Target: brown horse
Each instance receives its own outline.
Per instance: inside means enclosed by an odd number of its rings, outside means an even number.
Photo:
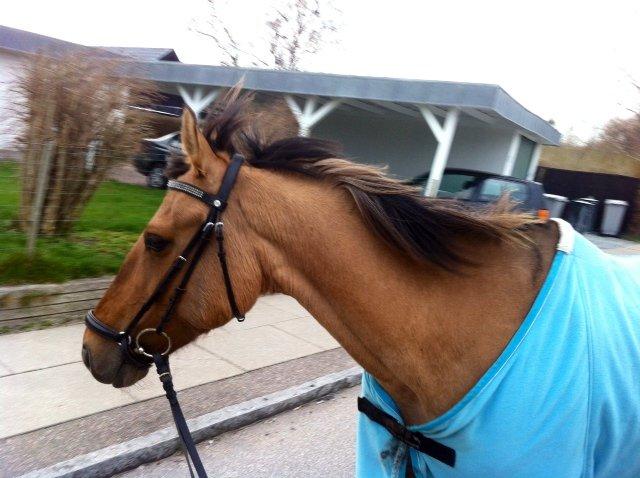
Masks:
[[[180,180],[215,193],[234,151],[244,151],[246,158],[224,215],[229,268],[240,311],[247,312],[262,294],[281,293],[295,297],[367,371],[371,373],[396,401],[407,424],[423,423],[446,411],[464,395],[494,362],[525,317],[549,269],[559,235],[555,225],[510,212],[505,204],[484,212],[470,211],[451,201],[423,198],[417,189],[390,178],[379,169],[341,159],[339,151],[330,143],[300,136],[262,145],[257,135],[246,135],[248,117],[245,113],[249,98],[233,93],[219,112],[207,118],[202,133],[188,109],[183,116],[182,139],[187,161],[179,170]],[[204,220],[207,206],[180,192],[170,191],[127,257],[113,283],[95,310],[97,318],[121,331],[158,282],[160,277]],[[175,350],[229,321],[231,314],[216,254],[205,253],[167,330]],[[147,373],[124,362],[116,345],[87,329],[84,336],[85,360],[96,380],[118,387],[130,386]],[[166,305],[166,297],[151,307],[138,328],[156,326]]]

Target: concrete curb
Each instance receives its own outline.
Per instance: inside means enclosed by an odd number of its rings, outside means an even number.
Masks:
[[[195,442],[199,442],[231,430],[240,428],[290,409],[328,394],[361,383],[361,370],[358,366],[346,370],[326,375],[293,387],[231,406],[188,420],[188,424]],[[111,446],[55,464],[51,466],[24,474],[20,478],[60,478],[93,477],[98,478],[107,477],[168,456],[180,448],[174,426],[171,426],[132,440]]]

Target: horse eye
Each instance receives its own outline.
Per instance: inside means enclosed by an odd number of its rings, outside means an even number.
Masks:
[[[145,245],[146,249],[151,250],[156,252],[160,252],[168,245],[170,241],[162,237],[155,234],[149,233],[145,233],[144,240]]]

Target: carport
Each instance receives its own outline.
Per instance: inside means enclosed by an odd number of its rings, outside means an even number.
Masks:
[[[536,171],[541,145],[558,145],[561,134],[549,123],[527,110],[497,85],[397,79],[184,64],[176,62],[129,62],[126,74],[155,81],[164,93],[178,96],[198,114],[216,99],[222,89],[230,87],[242,80],[245,88],[266,96],[283,97],[300,125],[300,134],[332,139],[342,142],[347,153],[357,161],[387,165],[391,173],[401,178],[411,178],[426,171],[430,172],[425,194],[432,196],[436,194],[445,167],[479,170],[531,179]]]

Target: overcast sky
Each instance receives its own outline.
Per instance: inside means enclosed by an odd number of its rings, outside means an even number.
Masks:
[[[544,119],[554,119],[561,132],[587,138],[610,117],[629,115],[627,109],[640,105],[640,97],[631,86],[632,78],[640,80],[640,0],[589,1],[555,0],[410,1],[334,0],[342,12],[336,42],[306,62],[304,68],[310,71],[437,80],[495,83],[501,86],[517,100]],[[219,60],[214,48],[202,37],[193,31],[194,18],[202,16],[206,0],[91,0],[21,0],[3,5],[1,24],[88,45],[173,47],[183,62],[216,64]],[[238,34],[258,42],[257,34],[267,0],[234,0],[229,13],[229,23]]]

